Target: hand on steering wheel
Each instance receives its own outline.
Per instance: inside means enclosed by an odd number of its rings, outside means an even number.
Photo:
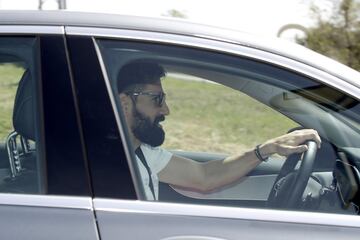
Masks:
[[[298,153],[302,153],[309,149],[305,143],[308,141],[312,141],[316,142],[318,148],[320,148],[321,143],[321,139],[316,130],[312,129],[298,129],[290,132],[286,134],[269,140],[260,146],[260,150],[261,156],[266,157],[270,156],[272,154],[276,153],[283,156],[288,156],[292,154]]]
[[[302,199],[303,194],[308,182],[312,172],[315,160],[317,149],[317,143],[313,141],[308,141],[306,145],[308,150],[302,154],[300,158],[296,159],[289,157],[283,166],[279,174],[279,176],[273,187],[268,199],[268,206],[278,208],[295,208],[299,203]],[[300,159],[302,160],[299,169],[296,171],[294,171],[297,163]],[[289,174],[289,169],[291,170]]]

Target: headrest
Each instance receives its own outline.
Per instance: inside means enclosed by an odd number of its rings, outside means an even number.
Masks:
[[[26,70],[21,79],[19,83],[16,95],[14,104],[13,117],[13,126],[16,132],[27,139],[35,140],[35,120],[34,97],[34,92],[32,80],[30,71]]]

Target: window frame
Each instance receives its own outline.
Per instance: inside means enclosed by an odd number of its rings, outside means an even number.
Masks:
[[[92,191],[84,147],[85,148],[77,103],[76,89],[73,80],[66,42],[66,38],[64,34],[58,35],[47,35],[45,34],[40,36],[41,62],[41,79],[42,101],[43,110],[42,115],[43,130],[45,142],[45,148],[47,168],[47,179],[48,184],[47,189],[49,194],[76,196],[92,196]]]
[[[89,180],[85,175],[78,172],[79,171],[87,172],[85,165],[85,160],[82,155],[83,147],[79,144],[81,140],[79,133],[80,129],[77,124],[77,117],[75,113],[74,91],[70,76],[65,43],[64,28],[61,26],[14,26],[0,26],[0,37],[5,37],[26,38],[31,37],[36,39],[37,49],[35,56],[37,72],[36,74],[37,80],[34,81],[36,94],[36,121],[38,132],[37,155],[41,162],[43,168],[39,170],[44,178],[39,180],[44,193],[40,193],[41,196],[46,198],[49,194],[70,196],[91,196]],[[62,127],[52,128],[50,123],[54,117],[55,113],[50,105],[46,105],[48,100],[47,97],[52,96],[57,106],[63,104],[63,98],[55,98],[56,95],[50,94],[46,95],[51,85],[63,86],[62,90],[67,92],[66,98],[68,102],[72,102],[73,115],[69,117],[70,127],[66,128]],[[56,146],[50,142],[57,137],[59,133],[68,134],[75,138],[70,141],[62,141],[62,143],[73,144],[74,158],[65,158],[60,156],[60,159],[65,160],[61,166],[56,166],[57,162],[57,152],[65,147],[61,144]],[[69,181],[67,181],[69,167],[64,163],[67,161],[71,163],[71,159],[77,159],[78,165],[77,171],[71,176],[73,181],[81,182],[77,189],[73,189]],[[7,195],[12,195],[16,198],[21,198],[22,194],[5,193]],[[58,44],[58,48],[51,47],[55,40]],[[43,67],[45,65],[53,70],[48,71]],[[3,193],[0,193],[0,204],[2,201],[2,197]],[[40,195],[38,194],[24,194],[27,195]],[[51,167],[54,171],[49,172]],[[56,91],[56,88],[50,91]],[[55,171],[56,177],[53,176]],[[69,183],[67,186],[66,181]]]
[[[126,149],[120,135],[122,134],[116,120],[118,116],[114,111],[111,99],[107,88],[107,84],[101,68],[93,39],[90,35],[80,36],[74,36],[70,34],[66,37],[75,88],[78,101],[79,116],[84,139],[85,151],[89,175],[91,179],[92,192],[93,196],[108,198],[133,199],[137,199],[136,194],[127,160],[122,161],[122,158],[126,158]],[[122,183],[124,187],[120,188],[118,183]],[[104,103],[99,106],[98,102]]]

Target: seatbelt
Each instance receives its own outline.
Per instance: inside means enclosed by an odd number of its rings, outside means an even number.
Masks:
[[[142,163],[145,167],[148,173],[149,177],[149,186],[154,198],[154,200],[156,200],[154,188],[151,175],[151,170],[147,163],[144,155],[140,147],[138,147],[135,151],[136,155],[138,156]]]

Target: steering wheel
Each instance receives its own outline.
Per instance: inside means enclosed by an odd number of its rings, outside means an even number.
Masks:
[[[307,141],[308,150],[302,154],[294,154],[289,156],[286,161],[282,167],[278,176],[273,186],[267,201],[267,205],[272,208],[295,208],[301,201],[303,194],[308,182],[312,172],[315,160],[317,149],[317,144],[313,141]],[[295,168],[299,160],[301,160],[301,164],[298,170],[295,172]]]

